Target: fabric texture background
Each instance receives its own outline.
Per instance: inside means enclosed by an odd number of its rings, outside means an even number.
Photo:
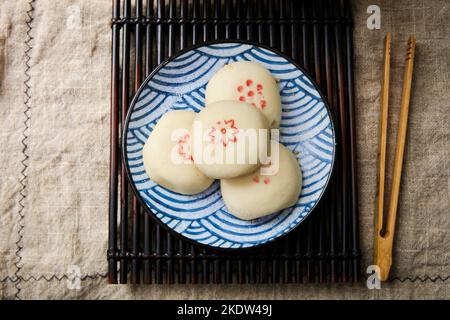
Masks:
[[[450,172],[449,161],[450,139],[450,6],[446,0],[418,1],[354,1],[354,23],[355,67],[357,103],[356,118],[357,128],[361,239],[363,258],[363,273],[371,261],[373,242],[373,222],[376,188],[376,158],[378,146],[378,129],[380,86],[384,34],[389,30],[393,33],[390,106],[389,154],[393,156],[401,93],[406,42],[410,34],[417,36],[417,45],[408,134],[394,254],[393,281],[382,285],[381,290],[368,290],[365,284],[305,285],[108,285],[106,279],[106,261],[108,204],[110,60],[111,34],[110,30],[111,4],[109,0],[96,1],[80,0],[20,0],[0,2],[0,145],[0,286],[0,296],[4,299],[70,298],[77,299],[117,298],[156,299],[172,298],[187,299],[231,299],[262,298],[270,299],[347,298],[391,299],[400,298],[450,298]],[[366,25],[367,7],[374,4],[381,7],[381,30],[369,30]],[[73,288],[78,279],[72,280],[73,265],[81,271],[79,289]]]

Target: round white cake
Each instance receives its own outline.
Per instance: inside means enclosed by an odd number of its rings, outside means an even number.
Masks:
[[[238,218],[246,220],[254,219],[280,211],[296,204],[300,195],[302,182],[301,172],[298,161],[292,152],[282,145],[278,143],[279,157],[276,156],[274,147],[272,150],[272,155],[271,164],[263,167],[259,170],[248,175],[232,179],[225,179],[221,180],[221,190],[224,202],[229,211]],[[261,172],[264,168],[267,172]]]
[[[205,190],[212,184],[213,179],[209,178],[197,169],[192,160],[191,136],[190,131],[193,121],[196,116],[196,112],[185,110],[178,110],[165,113],[155,126],[146,143],[143,149],[143,160],[145,169],[151,180],[170,190],[183,194],[195,194]]]
[[[193,140],[193,154],[194,162],[198,169],[210,178],[232,178],[252,172],[259,168],[262,158],[263,162],[267,154],[267,147],[269,140],[268,122],[261,112],[249,104],[236,101],[220,101],[206,106],[197,116],[191,129]]]
[[[227,100],[234,100],[248,103],[261,111],[268,120],[270,127],[275,128],[279,127],[281,118],[281,104],[278,84],[272,74],[259,63],[246,61],[241,61],[228,64],[221,68],[210,80],[206,88],[205,99],[207,105],[218,101]]]

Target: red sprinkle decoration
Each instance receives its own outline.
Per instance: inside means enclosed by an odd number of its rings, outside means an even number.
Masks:
[[[267,104],[266,100],[261,100],[260,104],[262,109],[264,109],[267,105]]]
[[[235,125],[235,122],[233,118],[229,120],[217,121],[216,124],[220,127],[214,127],[210,128],[208,134],[212,143],[216,143],[216,136],[220,139],[219,143],[221,142],[225,148],[227,146],[229,142],[237,142],[237,138],[236,134],[240,131],[239,130]],[[217,136],[218,131],[219,133],[220,131],[221,136]],[[220,124],[223,122],[223,125]]]
[[[178,148],[177,150],[179,155],[185,160],[189,160],[193,161],[192,155],[190,153],[190,148],[189,150],[190,142],[190,135],[188,134],[186,134],[178,140]]]
[[[265,185],[266,184],[270,183],[270,179],[269,178],[265,178],[264,181]]]
[[[259,177],[257,176],[256,175],[253,179],[253,180],[255,183],[259,183]]]
[[[249,102],[252,106],[263,109],[267,107],[267,101],[264,96],[263,91],[263,83],[258,83],[254,86],[254,81],[248,78],[244,84],[248,87],[246,88],[242,85],[237,85],[237,91],[241,94],[239,97],[239,101],[244,102]]]

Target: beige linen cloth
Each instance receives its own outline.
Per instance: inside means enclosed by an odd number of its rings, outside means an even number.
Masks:
[[[371,261],[374,205],[376,189],[376,165],[379,104],[383,38],[386,31],[393,31],[391,93],[390,106],[391,120],[390,141],[394,141],[400,101],[406,41],[410,33],[417,36],[417,51],[406,153],[392,275],[400,279],[382,285],[381,290],[368,290],[365,283],[340,285],[152,285],[148,286],[108,285],[105,277],[106,269],[109,138],[110,52],[110,1],[2,0],[0,4],[0,295],[3,299],[57,298],[91,299],[104,298],[178,298],[182,299],[249,298],[285,299],[330,298],[450,298],[450,175],[449,160],[450,136],[450,4],[444,0],[420,1],[378,1],[366,0],[354,2],[354,29],[357,106],[358,156],[361,239],[363,258],[363,274]],[[381,8],[381,30],[371,30],[366,27],[367,7],[373,4]],[[78,269],[82,280],[71,280]],[[421,276],[423,281],[412,279]]]

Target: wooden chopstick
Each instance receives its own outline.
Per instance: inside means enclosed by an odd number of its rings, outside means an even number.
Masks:
[[[378,172],[378,197],[377,201],[375,234],[374,253],[374,264],[380,268],[379,278],[383,281],[387,280],[392,263],[392,251],[394,236],[400,186],[407,129],[412,80],[416,41],[415,37],[411,36],[408,41],[405,70],[404,75],[402,97],[400,114],[395,153],[392,184],[385,232],[381,235],[383,225],[384,188],[385,178],[387,135],[389,79],[390,67],[390,48],[391,36],[388,32],[385,41],[384,66],[380,118],[380,146]]]
[[[389,32],[385,36],[384,57],[384,65],[382,81],[380,114],[379,143],[378,166],[378,192],[375,223],[375,235],[381,235],[383,224],[384,193],[385,183],[386,152],[387,146],[387,134],[388,112],[389,85],[390,77],[390,63],[391,33]],[[375,255],[374,258],[375,262],[380,261],[377,255],[378,251],[378,241],[376,236],[374,246],[374,251]]]

